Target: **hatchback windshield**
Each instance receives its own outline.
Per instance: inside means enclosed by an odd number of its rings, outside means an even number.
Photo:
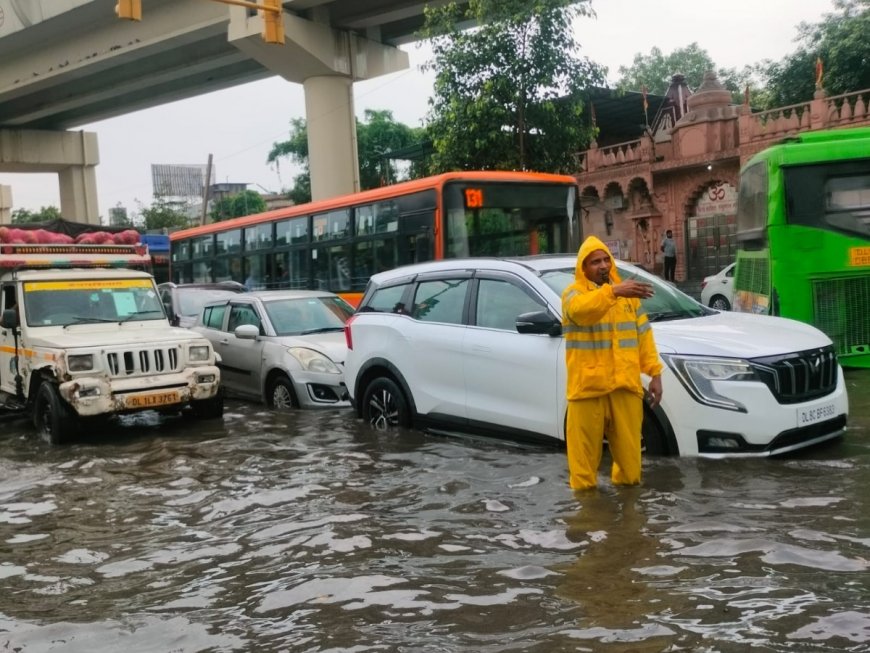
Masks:
[[[74,324],[109,322],[121,322],[135,320],[164,320],[163,308],[150,279],[93,279],[60,281],[30,282],[24,283],[24,302],[27,324],[31,326],[66,326]]]
[[[307,297],[303,298],[273,300],[265,303],[265,309],[278,336],[298,335],[343,330],[345,322],[353,314],[354,310],[352,306],[339,297]]]
[[[655,292],[652,297],[641,300],[642,305],[647,314],[650,321],[681,319],[706,315],[713,313],[679,290],[651,275],[618,267],[620,277],[624,280],[635,279],[652,284]],[[567,268],[548,270],[542,272],[542,280],[560,296],[566,287],[575,280],[575,267]]]

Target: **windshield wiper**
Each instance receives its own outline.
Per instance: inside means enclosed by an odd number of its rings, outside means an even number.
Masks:
[[[684,311],[662,311],[658,312],[651,312],[647,313],[649,322],[666,321],[668,320],[681,319],[685,318],[688,314]]]
[[[78,324],[93,323],[102,323],[115,322],[115,320],[107,318],[96,317],[74,316],[71,321],[63,325],[64,330],[69,326]]]
[[[330,327],[321,327],[317,328],[309,329],[302,331],[300,335],[306,335],[318,333],[322,333],[336,331],[343,331],[345,327],[341,326],[332,326]]]

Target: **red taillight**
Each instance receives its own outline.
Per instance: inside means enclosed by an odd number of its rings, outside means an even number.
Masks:
[[[348,350],[352,350],[352,340],[351,325],[356,316],[352,314],[345,323],[344,330],[346,341],[346,343]]]

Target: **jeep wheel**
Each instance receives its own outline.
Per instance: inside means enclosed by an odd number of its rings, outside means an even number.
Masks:
[[[267,403],[270,408],[281,410],[291,410],[299,407],[299,403],[295,396],[292,383],[288,377],[282,375],[274,379],[270,384],[267,393]]]
[[[54,384],[48,381],[43,381],[39,387],[34,402],[33,421],[39,436],[47,443],[53,445],[61,444],[69,439],[76,431],[78,418],[70,408],[63,402]]]
[[[373,428],[377,430],[386,430],[397,427],[409,428],[411,424],[411,416],[407,400],[399,387],[392,379],[385,377],[378,377],[368,385],[363,395],[362,410],[363,419]]]
[[[214,397],[204,400],[192,401],[190,406],[195,417],[199,419],[218,419],[223,417],[224,407],[224,393],[221,389]]]

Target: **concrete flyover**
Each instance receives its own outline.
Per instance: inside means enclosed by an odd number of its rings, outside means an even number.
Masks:
[[[99,162],[96,133],[66,131],[81,125],[275,75],[304,86],[308,124],[312,195],[315,199],[356,191],[359,185],[352,84],[408,68],[408,56],[396,46],[412,41],[423,20],[423,7],[442,3],[405,0],[283,0],[284,45],[267,44],[262,40],[263,19],[252,9],[205,0],[142,0],[142,22],[122,21],[115,16],[115,0],[0,0],[0,157],[0,172],[58,172],[61,191],[61,214],[72,220],[99,222],[94,168]]]

